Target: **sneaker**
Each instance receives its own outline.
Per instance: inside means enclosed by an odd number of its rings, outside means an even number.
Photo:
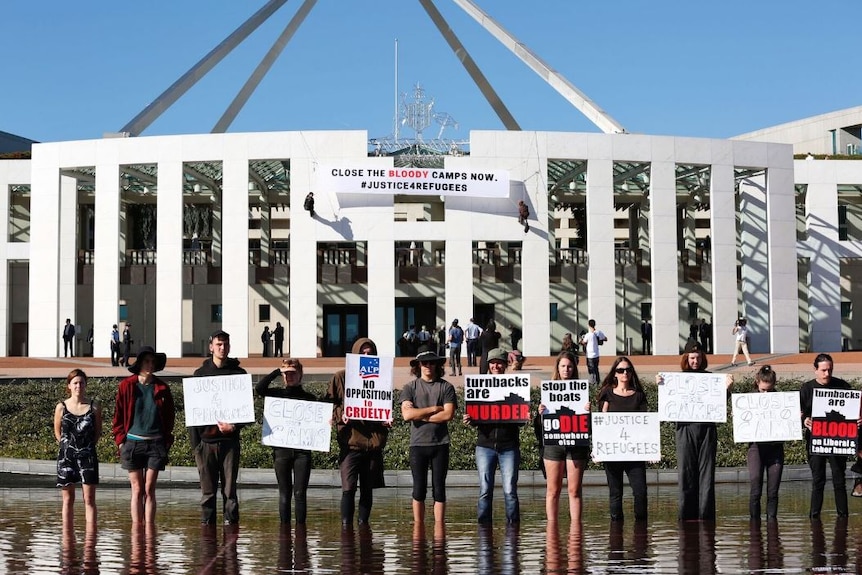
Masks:
[[[748,364],[748,366],[752,366],[755,365],[756,362],[754,361],[749,361]]]

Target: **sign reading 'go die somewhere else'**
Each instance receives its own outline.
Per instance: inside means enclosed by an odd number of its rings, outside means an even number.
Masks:
[[[551,445],[588,447],[590,443],[590,416],[587,407],[589,400],[589,380],[552,380],[541,382],[541,403],[545,406],[545,411],[542,415],[542,422],[543,444],[547,446]]]
[[[503,374],[499,375],[469,375],[465,377],[465,408],[466,412],[474,423],[524,423],[530,421],[530,376],[517,374]]]
[[[856,390],[836,389],[815,389],[812,401],[812,409],[811,413],[812,423],[809,451],[811,455],[856,455],[857,449],[857,437],[858,429],[857,422],[860,412],[860,398],[862,392]]]
[[[727,419],[727,376],[722,374],[691,372],[666,372],[660,374],[662,382],[658,387],[658,409],[660,421],[725,423]]]
[[[392,420],[393,386],[393,358],[370,355],[352,354],[347,354],[346,362],[345,386],[343,403],[344,409],[344,415],[350,419],[387,422]]]

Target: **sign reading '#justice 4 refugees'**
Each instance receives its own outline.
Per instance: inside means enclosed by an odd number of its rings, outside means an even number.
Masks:
[[[802,440],[799,392],[770,392],[768,393],[755,393],[733,394],[731,401],[732,406],[734,441],[738,443]]]
[[[529,404],[530,400],[530,376],[517,374],[503,375],[469,375],[465,377],[465,410],[473,422],[480,423],[524,423],[530,420]]]
[[[485,170],[426,168],[399,168],[387,167],[374,163],[360,165],[321,166],[317,171],[317,189],[329,192],[359,194],[439,195],[448,196],[499,198],[509,197],[509,175],[507,171],[499,170]]]
[[[344,397],[344,414],[351,419],[375,421],[392,421],[393,383],[392,372],[393,358],[369,355],[347,354]]]
[[[823,455],[856,455],[857,449],[857,421],[860,411],[860,398],[862,392],[854,390],[834,389],[820,389],[814,388],[811,416],[812,420],[811,439],[809,447],[810,454]]]
[[[332,405],[328,403],[266,396],[264,403],[264,411],[262,431],[262,444],[270,446],[328,452],[330,448]]]
[[[543,445],[576,446],[590,446],[590,416],[586,406],[589,401],[589,380],[554,380],[541,382],[541,402],[545,407],[546,411],[542,416]]]
[[[658,387],[658,409],[660,421],[687,422],[704,422],[721,423],[726,422],[727,414],[726,403],[727,375],[692,372],[669,372],[660,374],[663,382]]]
[[[251,374],[237,374],[220,376],[183,378],[183,385],[186,427],[190,427],[215,424],[219,422],[232,423],[253,423],[255,420]]]
[[[659,419],[657,413],[641,412],[592,413],[592,449],[593,459],[598,462],[629,461],[652,461],[659,460],[661,456]]]

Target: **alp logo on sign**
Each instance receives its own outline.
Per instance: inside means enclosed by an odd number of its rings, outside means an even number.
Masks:
[[[379,378],[380,372],[380,361],[379,357],[367,356],[361,356],[359,359],[359,375],[362,380],[366,381]]]

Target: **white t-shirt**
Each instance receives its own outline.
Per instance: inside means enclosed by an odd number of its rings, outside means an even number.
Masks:
[[[600,339],[606,341],[607,339],[605,335],[599,329],[594,331],[588,331],[581,339],[581,343],[585,345],[585,353],[587,358],[594,358],[599,357],[599,345],[598,343]]]

